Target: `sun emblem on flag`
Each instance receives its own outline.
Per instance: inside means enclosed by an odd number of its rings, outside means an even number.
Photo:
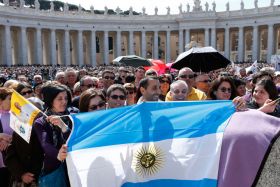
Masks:
[[[153,144],[149,145],[146,145],[138,149],[134,156],[133,163],[133,165],[137,174],[143,177],[152,175],[159,171],[159,169],[163,166],[164,158],[163,152],[161,151],[159,147],[157,147]]]

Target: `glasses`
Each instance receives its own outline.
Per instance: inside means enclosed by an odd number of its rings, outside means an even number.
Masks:
[[[21,92],[21,95],[24,95],[33,93],[33,91],[31,90],[27,90],[29,91]]]
[[[86,85],[81,85],[87,87],[88,88],[97,87],[97,85],[93,84],[90,84]]]
[[[149,72],[145,75],[158,75],[154,72]]]
[[[123,95],[111,95],[110,97],[115,100],[117,100],[119,98],[121,100],[125,100],[127,98]]]
[[[231,88],[227,88],[223,87],[221,89],[220,87],[220,92],[221,90],[224,94],[226,92],[231,93],[232,89],[231,91]]]
[[[170,81],[166,80],[160,80],[160,83],[166,83],[170,84]]]
[[[199,82],[210,83],[212,81],[210,80],[205,80],[201,81],[197,81]]]
[[[175,95],[176,94],[181,94],[179,93],[186,94],[187,92],[187,90],[174,90]]]
[[[189,78],[190,79],[195,77],[195,75],[181,75],[178,77],[183,78]]]
[[[131,94],[129,95],[136,93],[133,91],[127,91],[127,94]]]
[[[110,77],[111,76],[105,76],[104,79],[110,80],[108,79],[114,80],[116,78],[114,76]]]
[[[92,110],[97,110],[97,108],[101,108],[105,106],[106,103],[104,101],[102,102],[98,103],[100,104],[90,106],[89,109]]]

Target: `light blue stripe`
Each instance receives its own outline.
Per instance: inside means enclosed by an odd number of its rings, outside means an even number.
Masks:
[[[121,186],[123,187],[216,187],[217,185],[217,180],[212,179],[196,180],[179,180],[165,179],[162,179],[158,180],[154,180],[146,182],[138,183],[126,183]]]
[[[89,113],[84,113],[73,115],[72,116],[74,123],[74,130],[68,142],[69,151],[104,146],[121,144],[159,141],[167,139],[182,138],[191,138],[200,137],[205,135],[223,131],[225,127],[220,125],[227,120],[235,111],[234,107],[231,101],[205,101],[203,102],[152,102],[126,107]]]

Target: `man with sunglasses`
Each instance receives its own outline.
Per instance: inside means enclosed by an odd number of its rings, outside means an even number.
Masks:
[[[186,100],[192,101],[199,100],[203,100],[207,99],[207,97],[205,93],[193,87],[195,83],[195,75],[193,71],[190,68],[186,67],[184,68],[183,68],[179,71],[177,79],[185,81],[187,84],[189,89]],[[172,97],[170,96],[170,92],[168,92],[166,96],[166,101],[172,101]]]
[[[93,78],[87,75],[85,76],[84,76],[80,79],[79,83],[80,81],[80,92],[82,93],[90,88],[96,88],[97,86],[98,85],[94,82]],[[79,106],[79,104],[80,96],[75,97],[72,101],[72,106],[76,107],[77,109]]]
[[[113,71],[109,70],[104,70],[102,73],[103,89],[106,93],[107,91],[107,90],[110,86],[114,84],[115,79],[115,75]]]
[[[206,94],[207,94],[211,85],[211,80],[208,74],[200,74],[198,75],[197,75],[196,79],[195,77],[196,88],[202,91]]]
[[[119,84],[114,84],[110,86],[107,91],[107,108],[115,108],[125,106],[127,96],[127,92],[123,85]]]

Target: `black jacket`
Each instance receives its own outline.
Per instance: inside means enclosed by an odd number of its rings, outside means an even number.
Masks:
[[[20,181],[21,181],[21,177],[24,173],[29,172],[34,174],[37,181],[41,171],[44,157],[43,152],[37,137],[35,131],[32,130],[32,131],[29,144],[16,133],[14,131],[11,144],[8,148],[5,160],[5,163],[11,173],[13,180]]]

